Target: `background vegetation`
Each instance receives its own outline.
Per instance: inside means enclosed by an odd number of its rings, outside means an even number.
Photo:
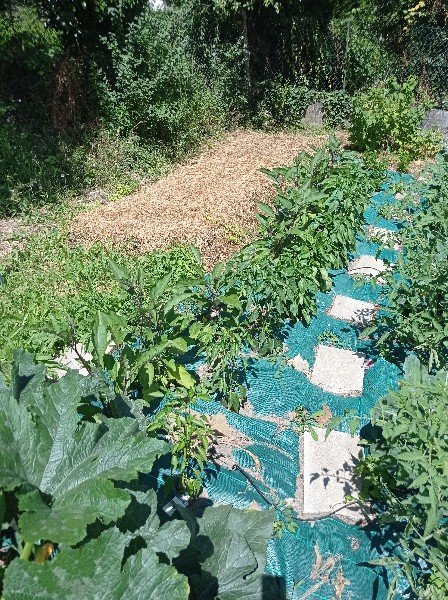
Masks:
[[[30,206],[55,202],[88,188],[101,186],[113,197],[132,191],[142,180],[157,176],[166,163],[194,149],[204,137],[238,123],[252,123],[259,126],[300,125],[307,103],[319,99],[325,106],[327,126],[340,127],[351,115],[351,94],[395,75],[400,81],[413,74],[418,91],[440,107],[447,102],[447,84],[444,69],[447,59],[447,8],[436,0],[416,4],[409,0],[376,2],[372,0],[288,1],[187,0],[167,1],[164,10],[155,10],[143,0],[70,2],[66,0],[4,0],[0,14],[0,214],[7,215],[26,212]]]
[[[157,459],[165,465],[164,487],[198,495],[214,432],[190,406],[194,398],[215,398],[236,412],[245,396],[244,376],[249,356],[275,356],[282,343],[277,329],[285,319],[308,322],[315,311],[315,294],[331,286],[329,270],[341,267],[353,248],[368,197],[377,187],[383,167],[371,154],[379,149],[396,152],[403,170],[411,159],[433,154],[441,141],[419,127],[427,106],[447,107],[447,8],[444,2],[405,0],[167,0],[164,10],[156,10],[144,0],[3,0],[0,15],[0,216],[29,215],[42,206],[62,219],[66,201],[96,188],[106,200],[127,194],[197,148],[203,139],[231,126],[300,127],[308,103],[322,102],[327,129],[349,125],[351,143],[366,156],[341,151],[332,139],[327,149],[299,156],[294,165],[270,172],[279,192],[270,205],[259,203],[260,236],[228,262],[205,274],[196,250],[182,247],[140,256],[97,245],[87,250],[68,245],[64,226],[32,237],[27,246],[2,262],[0,332],[1,338],[0,441],[15,451],[1,454],[0,514],[7,527],[5,597],[24,597],[34,585],[36,594],[79,594],[77,574],[101,555],[106,557],[107,571],[92,573],[86,584],[90,593],[136,585],[178,598],[215,597],[224,588],[231,594],[262,589],[265,548],[275,517],[265,512],[247,517],[229,508],[189,514],[163,525],[157,515],[156,483],[141,480]],[[446,293],[447,235],[447,160],[442,155],[420,183],[412,184],[404,198],[401,217],[409,224],[399,236],[406,250],[386,277],[386,304],[375,327],[379,345],[392,359],[401,361],[396,351],[415,352],[421,362],[406,362],[406,379],[401,389],[382,400],[372,415],[375,436],[365,441],[371,452],[359,467],[364,479],[363,498],[378,501],[394,537],[394,556],[385,564],[399,564],[417,597],[446,597],[448,577],[446,560],[447,476],[446,372],[448,336]],[[106,473],[85,469],[81,486],[67,464],[51,462],[54,476],[43,478],[52,444],[63,443],[67,462],[93,450],[107,461],[127,448],[129,463],[112,466]],[[56,382],[54,357],[65,348],[77,354],[89,377],[70,373]],[[236,574],[218,559],[228,531],[243,556]],[[64,591],[46,559],[53,555],[64,574]],[[159,582],[134,577],[144,562],[146,574],[159,574]],[[12,355],[19,345],[37,354],[48,370],[24,352]],[[193,360],[206,361],[201,375],[190,367]],[[92,353],[88,360],[79,355],[79,341]],[[57,483],[59,472],[64,472],[65,489]],[[210,555],[210,542],[219,549]]]

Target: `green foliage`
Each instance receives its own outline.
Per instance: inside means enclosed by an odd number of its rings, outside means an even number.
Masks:
[[[313,100],[313,94],[306,83],[295,85],[290,83],[274,82],[268,83],[262,91],[262,99],[260,103],[260,115],[265,125],[300,127],[307,107]]]
[[[68,135],[57,134],[46,126],[38,133],[29,128],[17,126],[13,112],[0,127],[0,215],[5,217],[26,214],[41,206],[52,207],[54,211],[61,210],[73,196],[90,188],[99,188],[108,199],[116,199],[137,189],[140,184],[161,175],[166,167],[167,161],[161,150],[143,145],[137,135],[119,136],[104,130],[89,140],[77,140]],[[0,112],[6,116],[10,112],[6,108]]]
[[[179,358],[187,353],[191,341],[188,332],[190,321],[189,317],[175,310],[181,299],[166,294],[171,277],[171,272],[148,288],[144,283],[144,275],[141,269],[137,274],[136,280],[132,280],[129,272],[115,263],[111,263],[114,274],[122,287],[126,289],[134,306],[134,313],[123,317],[113,314],[98,313],[92,340],[95,365],[107,371],[117,393],[127,397],[135,387],[142,388],[143,401],[147,403],[158,402],[168,394],[174,395],[178,392],[180,398],[186,398],[195,384],[195,380],[179,362]],[[108,349],[111,342],[116,350],[115,356],[111,356]]]
[[[423,156],[434,154],[440,148],[440,140],[434,133],[421,130],[421,124],[426,107],[425,103],[419,103],[416,95],[417,81],[415,77],[411,77],[402,83],[398,83],[396,79],[390,79],[384,84],[374,86],[366,91],[355,94],[353,101],[354,108],[350,128],[350,137],[353,144],[360,149],[372,150],[385,149],[396,150],[404,164],[410,160]]]
[[[84,156],[75,149],[71,148],[69,142],[57,137],[47,132],[43,133],[38,140],[34,133],[26,129],[20,130],[13,124],[13,117],[5,118],[7,111],[0,108],[2,115],[2,123],[0,127],[0,214],[5,217],[28,211],[36,206],[58,203],[85,181],[84,168]]]
[[[112,269],[121,286],[127,290],[135,308],[134,316],[129,315],[127,319],[114,314],[106,314],[99,311],[92,337],[93,365],[100,370],[102,378],[109,383],[111,390],[109,405],[112,412],[116,412],[115,397],[121,397],[141,423],[146,424],[141,407],[145,404],[151,411],[150,423],[147,429],[153,435],[162,433],[172,445],[171,476],[166,483],[166,491],[170,491],[177,480],[179,489],[194,497],[198,496],[202,487],[202,474],[205,467],[212,438],[212,432],[205,417],[192,412],[190,405],[201,393],[197,376],[184,366],[186,356],[194,342],[190,335],[191,314],[176,310],[189,294],[173,297],[169,284],[171,277],[170,272],[148,289],[144,284],[144,275],[141,270],[134,281],[126,270],[112,262]]]
[[[394,52],[390,50],[382,35],[375,31],[372,19],[375,9],[369,14],[369,8],[354,10],[350,15],[345,15],[340,19],[336,19],[332,24],[332,31],[339,43],[345,44],[345,50],[343,60],[343,76],[344,88],[351,94],[370,86],[374,86],[379,82],[386,80],[393,72],[398,71],[399,59]]]
[[[157,251],[139,256],[121,253],[117,250],[95,245],[88,249],[80,247],[70,247],[64,240],[64,233],[58,231],[32,237],[22,251],[14,254],[3,262],[2,269],[0,334],[3,341],[0,353],[0,363],[7,364],[14,348],[21,347],[39,354],[49,356],[56,353],[75,336],[77,341],[86,344],[91,337],[92,321],[98,311],[136,318],[135,308],[128,295],[118,284],[111,273],[109,259],[113,260],[127,269],[135,276],[139,268],[146,272],[145,284],[148,288],[170,271],[172,284],[184,277],[192,277],[198,270],[197,260],[192,251],[185,247],[174,247],[167,251]],[[68,330],[68,337],[58,337],[52,326],[52,318],[62,324],[64,331]]]
[[[2,426],[0,431],[2,447],[9,449],[2,454],[0,487],[7,492],[15,492],[20,513],[18,524],[21,539],[24,543],[46,538],[55,543],[75,544],[85,537],[87,525],[99,519],[106,525],[123,514],[131,499],[128,493],[114,486],[114,481],[129,481],[136,478],[138,472],[148,471],[159,454],[166,453],[168,446],[161,441],[149,439],[144,432],[140,432],[134,419],[103,419],[101,423],[79,423],[78,408],[85,397],[96,393],[94,381],[85,380],[73,371],[54,384],[46,380],[45,367],[34,362],[31,355],[18,352],[13,365],[11,389],[2,388],[1,393]]]
[[[391,557],[376,563],[400,566],[412,589],[419,598],[445,598],[448,593],[447,543],[448,491],[448,445],[446,433],[448,429],[448,392],[446,371],[431,376],[415,357],[411,356],[405,361],[405,378],[399,390],[392,392],[378,403],[372,414],[374,438],[364,441],[370,451],[358,468],[363,483],[362,494],[363,499],[378,502],[384,507],[380,520],[395,531],[396,546]]]
[[[324,109],[324,122],[326,126],[332,129],[345,128],[347,123],[350,119],[353,108],[353,104],[351,96],[345,90],[333,90],[335,91],[321,92],[317,94],[317,99],[322,101]]]
[[[192,533],[192,542],[188,552],[181,556],[178,569],[192,571],[192,559],[197,554],[202,567],[201,572],[191,577],[194,600],[207,600],[212,597],[222,600],[231,600],[235,598],[246,600],[263,597],[281,598],[281,594],[275,581],[264,573],[266,562],[266,541],[272,535],[274,511],[240,511],[229,506],[207,507],[201,517],[195,523],[183,509],[179,508],[181,515],[186,519]],[[210,552],[210,541],[214,542],[213,553]],[[226,535],[221,535],[224,530]]]
[[[185,152],[195,146],[207,134],[217,129],[223,117],[221,104],[208,87],[199,66],[193,59],[186,39],[182,32],[182,19],[173,17],[169,12],[148,10],[131,24],[122,43],[114,34],[109,35],[108,46],[112,56],[111,75],[100,68],[96,79],[100,104],[105,118],[110,127],[125,134],[136,133],[145,140],[160,144],[177,153]]]
[[[352,101],[350,96],[342,90],[332,91],[319,91],[311,89],[308,82],[304,81],[300,84],[284,83],[275,81],[268,84],[261,89],[262,98],[260,102],[260,110],[254,117],[255,122],[267,126],[301,127],[303,118],[309,104],[319,101],[323,103],[324,115],[324,125],[331,129],[343,127],[350,116],[352,109]]]
[[[231,263],[246,299],[245,304],[250,307],[249,318],[255,327],[270,321],[278,324],[283,319],[309,321],[315,310],[315,292],[328,290],[331,285],[328,270],[341,268],[346,263],[348,252],[354,247],[356,232],[361,226],[363,213],[368,196],[375,189],[376,179],[374,171],[368,168],[356,154],[341,151],[336,140],[330,137],[329,147],[313,154],[301,153],[293,166],[276,169],[269,173],[278,186],[278,194],[271,206],[259,204],[260,238],[242,250]]]
[[[0,15],[0,40],[2,55],[2,61],[10,65],[19,64],[30,72],[44,71],[47,66],[53,64],[55,58],[61,51],[59,36],[54,30],[46,28],[31,5],[15,6],[11,12],[5,11]]]
[[[207,394],[214,396],[232,410],[237,412],[246,395],[246,388],[243,384],[245,371],[249,362],[249,355],[243,351],[246,346],[253,348],[257,347],[257,341],[247,323],[245,306],[242,305],[241,291],[232,269],[218,262],[212,272],[199,279],[186,282],[182,290],[185,303],[183,309],[190,319],[189,334],[205,357],[205,364],[202,370],[201,381],[202,387]]]
[[[84,153],[85,171],[83,185],[92,188],[99,188],[105,191],[108,200],[115,200],[136,190],[143,183],[160,177],[165,171],[167,167],[167,158],[160,149],[144,144],[140,138],[135,135],[121,136],[108,130],[101,130],[94,139],[90,141],[89,151]]]
[[[448,296],[447,292],[448,268],[447,254],[448,224],[448,157],[444,155],[437,158],[437,162],[426,171],[425,182],[416,182],[410,186],[404,200],[409,221],[402,231],[400,237],[400,242],[405,250],[399,254],[397,262],[387,277],[386,305],[381,313],[377,329],[380,344],[392,353],[400,349],[415,351],[430,370],[435,365],[446,366],[448,359]],[[423,203],[419,206],[417,199],[424,195]]]
[[[180,489],[187,492],[190,497],[198,496],[202,487],[202,476],[205,469],[213,437],[213,433],[205,416],[193,412],[190,407],[191,397],[183,401],[179,398],[171,399],[158,411],[149,427],[149,431],[163,431],[167,439],[172,445],[173,460],[171,464],[172,474],[180,479]]]
[[[105,36],[111,32],[118,36],[123,37],[129,24],[141,13],[147,3],[143,0],[93,0],[89,2],[72,2],[68,0],[39,0],[38,5],[47,26],[53,28],[60,33],[66,51],[97,54],[106,52],[102,45]]]
[[[313,439],[315,440],[319,439],[315,430],[318,425],[317,419],[325,414],[325,410],[321,410],[311,413],[303,406],[297,406],[294,411],[294,421],[295,429],[299,435],[300,435],[306,432],[309,432]]]
[[[6,568],[3,584],[3,598],[28,598],[30,593],[38,597],[96,598],[105,594],[112,598],[133,598],[137,596],[166,597],[175,599],[230,598],[242,587],[257,596],[265,586],[264,574],[266,545],[273,529],[274,511],[240,511],[227,506],[202,508],[196,513],[187,508],[178,507],[183,520],[170,520],[162,525],[157,513],[157,494],[137,473],[150,471],[155,459],[168,452],[169,444],[146,435],[133,417],[82,419],[83,406],[101,400],[104,389],[98,374],[84,377],[72,371],[56,382],[48,379],[45,368],[24,352],[17,352],[13,363],[11,388],[0,387],[0,441],[4,450],[1,459],[0,490],[7,503],[2,502],[2,524],[10,526],[13,543],[2,555]],[[271,592],[277,597],[278,591],[272,582]],[[238,555],[238,566],[231,559]]]
[[[164,536],[171,541],[172,549],[176,550],[176,532],[169,527],[163,526],[153,539],[152,528],[143,526],[136,537],[124,534],[117,528],[108,529],[97,538],[88,541],[79,548],[75,548],[64,545],[60,547],[60,555],[55,559],[42,565],[16,559],[6,571],[4,586],[4,594],[5,600],[11,599],[24,600],[32,595],[37,598],[43,594],[48,598],[62,597],[72,599],[82,597],[91,599],[105,595],[112,599],[134,598],[150,594],[154,597],[168,597],[174,600],[187,600],[189,592],[188,579],[177,572],[175,568],[160,561],[155,552],[169,550],[160,538]],[[129,540],[140,538],[144,538],[147,546],[128,558],[122,570],[122,565]],[[154,497],[152,501],[151,510],[155,510]]]

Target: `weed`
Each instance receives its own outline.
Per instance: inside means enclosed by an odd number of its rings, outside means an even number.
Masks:
[[[126,254],[97,244],[87,249],[77,246],[71,247],[66,243],[63,229],[45,234],[38,234],[30,238],[24,249],[16,252],[1,263],[1,272],[4,280],[1,289],[1,309],[0,332],[3,342],[0,354],[0,362],[9,361],[13,348],[22,347],[38,354],[48,356],[58,351],[62,343],[51,330],[51,319],[75,324],[79,341],[86,342],[90,335],[93,315],[99,310],[103,312],[112,312],[122,315],[133,314],[134,310],[125,292],[114,279],[110,270],[109,259],[127,267],[134,274],[140,268],[147,272],[147,286],[162,277],[169,271],[173,271],[173,281],[194,274],[198,268],[196,256],[186,247],[174,247],[165,252],[157,251],[142,255]]]

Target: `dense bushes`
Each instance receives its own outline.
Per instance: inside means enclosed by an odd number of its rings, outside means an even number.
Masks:
[[[159,171],[160,157],[172,160],[197,147],[203,137],[234,124],[299,127],[308,103],[321,100],[325,110],[324,124],[334,129],[345,125],[352,111],[350,94],[395,72],[401,81],[408,72],[415,72],[419,85],[440,103],[445,95],[443,79],[443,10],[434,7],[409,13],[409,22],[402,24],[402,6],[374,8],[369,0],[349,11],[342,5],[292,1],[287,3],[270,2],[246,3],[188,0],[171,1],[166,10],[155,10],[142,0],[79,3],[43,0],[35,5],[25,0],[12,0],[0,15],[0,107],[7,120],[0,128],[3,184],[0,191],[0,209],[4,215],[27,211],[32,204],[55,203],[90,186],[102,186],[113,198],[133,189],[142,179]],[[432,141],[415,134],[414,122],[420,111],[408,112],[395,92],[391,93],[398,107],[385,106],[378,89],[356,99],[356,143],[363,147],[391,145],[400,152],[404,164],[419,153],[432,150]],[[434,49],[422,50],[402,61],[406,41],[415,41],[414,26],[437,28]],[[377,127],[362,125],[364,105],[378,104]],[[114,140],[117,167],[110,170],[110,139]],[[94,146],[100,178],[95,177],[90,146]],[[382,116],[395,111],[394,126]],[[129,156],[139,157],[137,167],[129,166]],[[378,131],[384,129],[386,139],[378,140]]]
[[[417,96],[417,80],[412,77],[400,84],[396,79],[389,79],[386,83],[372,87],[366,91],[355,94],[353,101],[353,111],[350,128],[350,139],[355,146],[364,150],[390,149],[398,152],[402,165],[424,154],[434,154],[440,145],[439,137],[430,132],[422,131],[421,125],[425,111],[425,102],[419,102]]]
[[[158,177],[167,168],[168,158],[161,148],[148,146],[136,135],[120,135],[103,129],[94,136],[89,135],[82,139],[76,139],[71,135],[59,135],[46,128],[39,134],[28,127],[15,126],[13,116],[9,116],[0,126],[0,216],[11,216],[32,212],[34,208],[46,205],[56,209],[68,199],[90,188],[99,188],[99,193],[105,198],[114,199],[135,190],[143,182]]]
[[[321,102],[323,106],[323,125],[332,128],[343,128],[349,120],[352,110],[352,99],[344,90],[330,91],[319,91],[311,89],[307,83],[293,84],[274,81],[261,88],[260,112],[254,119],[255,123],[265,126],[272,126],[301,127],[308,105],[315,102]]]
[[[13,3],[11,12],[4,10],[0,11],[0,94],[1,104],[5,104],[8,109],[14,109],[20,121],[41,120],[47,109],[51,98],[52,74],[57,62],[62,57],[63,49],[58,32],[53,29],[46,29],[35,8],[29,3]]]
[[[16,127],[13,116],[6,116],[9,112],[0,108],[2,121],[0,125],[0,215],[7,216],[29,210],[33,207],[58,201],[71,191],[78,189],[85,181],[84,153],[72,147],[69,138],[55,137],[50,131],[44,131],[39,137],[27,128]]]
[[[11,12],[0,15],[0,45],[3,51],[0,61],[0,107],[2,115],[0,130],[0,213],[6,216],[28,211],[31,207],[56,203],[90,187],[101,187],[111,198],[130,192],[143,180],[159,173],[167,159],[179,157],[197,146],[203,138],[221,128],[229,111],[235,109],[238,94],[231,81],[229,66],[220,73],[222,52],[209,52],[209,72],[193,58],[182,11],[154,11],[129,1],[125,18],[118,8],[113,14],[96,5],[94,18],[99,22],[100,31],[90,26],[83,29],[89,19],[88,8],[44,2],[47,28],[33,8],[13,2]],[[238,58],[229,46],[228,62]]]
[[[97,75],[97,91],[102,112],[109,127],[123,134],[136,133],[147,143],[160,144],[178,154],[187,151],[194,146],[206,135],[214,131],[222,124],[225,112],[219,97],[207,86],[200,67],[194,60],[189,51],[187,38],[183,32],[181,18],[175,18],[168,12],[147,10],[131,24],[122,44],[112,35],[107,39],[111,57],[110,74],[100,69]]]

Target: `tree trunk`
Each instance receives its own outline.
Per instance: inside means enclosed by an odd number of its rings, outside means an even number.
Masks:
[[[243,33],[244,55],[244,62],[246,83],[248,90],[251,86],[250,63],[250,53],[248,36],[247,19],[247,12],[246,8],[242,8]]]

